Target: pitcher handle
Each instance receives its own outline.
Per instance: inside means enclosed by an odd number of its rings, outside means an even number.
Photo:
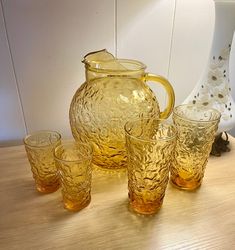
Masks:
[[[175,102],[175,96],[174,91],[169,81],[165,78],[161,76],[148,73],[145,76],[145,80],[154,82],[159,83],[164,87],[167,93],[168,97],[168,99],[167,106],[163,112],[160,112],[160,117],[161,119],[165,119],[169,117],[169,116],[173,110]]]

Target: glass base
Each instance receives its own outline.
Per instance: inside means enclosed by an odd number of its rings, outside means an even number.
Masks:
[[[117,169],[105,168],[101,167],[94,164],[92,165],[93,167],[93,173],[96,173],[98,175],[100,174],[101,176],[105,175],[106,176],[120,176],[118,177],[126,176],[127,170],[127,168],[115,168]]]
[[[78,200],[74,201],[73,201],[69,199],[68,200],[65,196],[64,198],[63,196],[64,208],[70,211],[72,211],[76,212],[81,210],[89,205],[91,200],[91,196],[89,196],[89,198],[83,202],[82,203],[77,201]]]
[[[182,178],[178,176],[175,178],[171,178],[170,181],[173,186],[179,189],[191,191],[196,189],[200,187],[202,180],[198,181],[199,180],[192,180],[194,179],[188,180],[182,179]]]
[[[130,201],[129,206],[130,204],[130,209],[140,214],[149,215],[157,213],[160,209],[162,205],[162,201],[156,201],[152,203],[142,204],[144,203],[139,203],[136,201]]]
[[[51,193],[57,191],[60,187],[60,183],[58,179],[58,182],[56,182],[52,184],[48,185],[50,184],[46,184],[41,182],[36,181],[36,188],[38,192],[43,193]]]

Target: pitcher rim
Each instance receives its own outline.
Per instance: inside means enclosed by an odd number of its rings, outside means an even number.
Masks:
[[[124,72],[135,72],[144,71],[147,67],[145,64],[137,60],[131,59],[122,59],[117,58],[119,59],[113,59],[104,61],[100,60],[95,60],[88,62],[84,61],[84,62],[86,69],[97,72],[113,72],[117,73]],[[108,63],[115,62],[119,62],[121,63],[134,65],[138,68],[131,69],[125,68],[127,69],[119,69],[105,68],[100,68],[95,66],[97,65],[104,64],[104,65]]]

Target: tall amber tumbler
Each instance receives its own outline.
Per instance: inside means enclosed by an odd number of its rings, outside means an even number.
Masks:
[[[31,167],[37,190],[42,193],[50,193],[56,191],[60,185],[59,178],[55,164],[54,157],[53,153],[56,146],[60,145],[61,141],[61,136],[58,132],[52,131],[38,131],[26,136],[24,139],[24,143],[27,154]]]
[[[168,182],[169,174],[169,168],[175,143],[175,130],[174,126],[166,121],[151,118],[149,119],[142,119],[131,122],[127,122],[125,126],[126,144],[128,163],[127,167],[128,171],[128,184],[130,205],[134,211],[143,214],[152,214],[158,211],[162,204]]]
[[[59,171],[61,181],[63,201],[66,209],[74,211],[78,211],[85,207],[90,203],[91,197],[91,188],[92,168],[91,164],[92,160],[92,149],[90,145],[76,142],[65,142],[56,148],[54,153],[55,157],[56,165]]]
[[[193,190],[201,185],[204,175],[205,169],[218,126],[221,114],[217,110],[210,108],[206,108],[195,105],[185,105],[181,105],[175,108],[173,112],[173,118],[177,131],[176,146],[173,161],[171,167],[171,181],[173,185],[181,189],[189,190]]]

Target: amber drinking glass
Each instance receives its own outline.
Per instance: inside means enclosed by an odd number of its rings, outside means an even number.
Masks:
[[[185,105],[181,105],[175,108],[173,112],[173,118],[177,131],[176,146],[173,161],[171,167],[171,181],[173,185],[181,189],[193,190],[200,186],[203,178],[205,169],[218,126],[221,114],[215,109],[206,108],[195,105]]]
[[[78,211],[85,207],[90,203],[91,197],[90,193],[91,191],[92,165],[91,167],[92,155],[92,149],[90,145],[81,143],[71,142],[66,142],[57,147],[54,154],[55,156],[56,165],[59,171],[61,181],[63,201],[66,209],[74,211]]]
[[[24,139],[24,143],[28,158],[36,185],[36,189],[40,192],[45,193],[50,193],[56,191],[60,185],[59,178],[55,164],[53,152],[55,147],[61,143],[61,136],[58,132],[52,131],[39,131],[27,136]]]
[[[125,126],[126,144],[128,163],[127,167],[128,171],[128,179],[129,199],[132,209],[137,212],[143,214],[151,214],[156,213],[162,204],[168,182],[169,174],[169,168],[175,143],[175,126],[166,121],[155,119],[142,119],[131,122],[127,122]]]

